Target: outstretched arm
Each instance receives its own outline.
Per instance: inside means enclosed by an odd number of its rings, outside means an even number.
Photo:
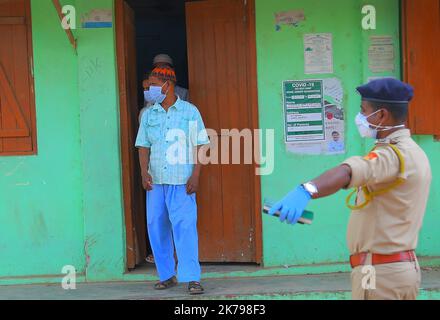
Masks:
[[[279,210],[280,214],[280,219],[282,222],[286,220],[290,224],[294,224],[298,221],[311,198],[310,193],[306,191],[302,185],[301,185],[289,193],[280,201],[273,206],[269,212],[272,215]],[[321,198],[335,193],[341,189],[346,187],[350,184],[352,171],[349,165],[344,164],[329,170],[311,181],[317,188],[318,192],[312,198]]]
[[[345,164],[339,166],[329,170],[324,173],[311,181],[318,189],[318,194],[312,198],[316,199],[324,197],[331,195],[335,193],[341,189],[346,188],[349,184],[351,180],[351,174],[352,172],[351,167]]]

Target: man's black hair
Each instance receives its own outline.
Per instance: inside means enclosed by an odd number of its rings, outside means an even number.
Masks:
[[[335,134],[339,134],[339,132],[335,131],[334,132],[333,130],[332,135]]]
[[[407,119],[408,113],[408,103],[400,103],[398,104],[390,103],[374,102],[370,101],[371,106],[373,107],[375,111],[379,110],[380,109],[384,109],[388,110],[391,114],[394,120],[395,120],[400,123],[404,123]]]

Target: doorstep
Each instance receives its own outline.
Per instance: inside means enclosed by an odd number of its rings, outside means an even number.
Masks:
[[[93,283],[78,283],[76,290],[63,290],[60,285],[42,285],[8,286],[0,287],[0,300],[27,300],[31,299],[46,300],[190,300],[307,300],[345,300],[351,298],[350,273],[331,273],[325,274],[284,276],[245,277],[218,279],[212,278],[201,281],[205,289],[205,294],[198,296],[191,296],[186,292],[187,284],[183,283],[167,290],[154,290],[154,281],[134,282],[136,281]],[[418,299],[440,299],[440,268],[422,268],[422,285]]]

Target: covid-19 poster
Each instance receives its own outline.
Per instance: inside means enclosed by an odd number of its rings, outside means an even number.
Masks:
[[[326,79],[294,80],[283,81],[284,122],[285,124],[285,141],[288,152],[300,154],[339,154],[345,152],[345,133],[343,99],[343,92],[340,80],[336,78],[330,78]]]

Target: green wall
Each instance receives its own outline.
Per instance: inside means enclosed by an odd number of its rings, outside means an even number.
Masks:
[[[76,54],[63,30],[51,0],[31,0],[38,143],[38,154],[34,157],[0,157],[0,262],[0,284],[39,282],[45,277],[51,281],[59,281],[63,265],[74,265],[79,275],[79,281],[87,275],[87,280],[105,280],[120,279],[125,271],[125,235],[123,219],[121,181],[118,101],[114,28],[98,29],[81,29],[80,17],[94,8],[113,9],[113,0],[87,0],[61,1],[76,6],[77,28],[74,33],[78,41],[78,49]]]
[[[34,156],[14,157],[0,157],[0,278],[33,275],[49,275],[60,274],[63,266],[69,264],[75,265],[79,272],[83,272],[85,267],[84,250],[84,221],[81,214],[82,206],[82,166],[80,138],[80,115],[78,103],[77,59],[64,32],[59,26],[58,18],[51,1],[32,1],[33,43],[38,154]]]
[[[400,77],[399,16],[399,4],[397,0],[374,0],[370,1],[348,0],[282,0],[278,1],[256,0],[256,32],[257,42],[259,109],[260,127],[264,129],[275,128],[275,168],[272,175],[262,176],[262,198],[279,199],[298,184],[313,178],[322,172],[341,163],[346,157],[365,154],[372,144],[359,137],[353,120],[359,110],[360,98],[354,89],[372,76],[389,76]],[[281,86],[282,80],[297,80],[311,78],[327,78],[336,77],[342,81],[344,92],[344,103],[346,119],[346,154],[315,156],[294,154],[286,152],[284,141],[283,122],[283,107]],[[345,206],[346,191],[342,191],[332,197],[316,200],[308,206],[315,214],[315,220],[312,226],[282,224],[275,218],[263,216],[263,252],[264,266],[312,264],[347,261],[346,233],[349,211]],[[334,67],[334,74],[312,75],[304,75],[303,37],[304,33],[321,33],[333,33]],[[394,73],[385,73],[373,74],[369,72],[368,61],[369,35],[391,35],[394,41],[396,53]],[[436,256],[440,255],[439,234],[434,232],[440,228],[440,223],[436,216],[439,212],[438,191],[440,187],[439,182],[434,180],[432,191],[418,250],[418,254]],[[274,13],[303,8],[306,19],[297,26],[282,26],[281,30],[276,31]],[[438,173],[440,143],[434,143],[432,137],[415,137],[429,155],[433,169],[433,177]],[[377,11],[377,29],[365,31],[361,27],[362,14],[361,9],[364,4],[373,4]]]
[[[120,279],[125,270],[125,230],[121,181],[120,137],[119,126],[119,107],[117,86],[115,42],[114,28],[92,29],[81,29],[77,29],[78,41],[79,98],[81,126],[81,149],[83,165],[83,211],[85,222],[85,235],[84,239],[88,263],[87,274],[87,279],[94,280],[107,280]],[[101,8],[113,9],[113,0],[77,1],[77,9],[80,15],[96,8]]]

